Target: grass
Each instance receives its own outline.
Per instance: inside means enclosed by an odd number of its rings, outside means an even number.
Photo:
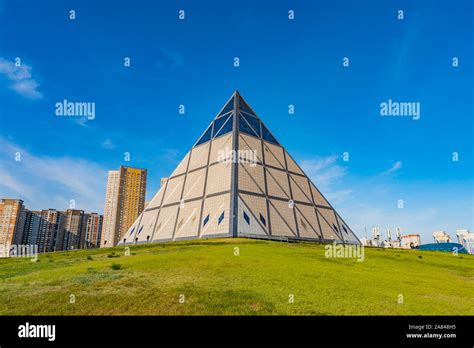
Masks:
[[[215,239],[132,246],[128,254],[123,247],[44,254],[39,256],[40,263],[26,259],[0,259],[0,315],[474,315],[474,255],[455,256],[449,253],[393,249],[365,248],[365,261],[359,262],[355,259],[325,258],[323,245],[307,243],[286,243],[245,239]],[[69,301],[71,294],[75,295],[75,304]],[[234,255],[235,247],[239,248],[239,256]],[[294,304],[288,301],[293,294]],[[399,303],[400,294],[404,303]]]

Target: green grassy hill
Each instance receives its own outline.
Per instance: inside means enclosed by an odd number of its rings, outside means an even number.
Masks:
[[[286,243],[245,239],[215,239],[132,246],[128,257],[123,247],[44,254],[40,255],[38,263],[27,259],[0,259],[0,315],[321,315],[474,315],[474,255],[455,255],[449,253],[365,248],[365,260],[359,263],[356,259],[326,258],[323,245],[304,243]],[[240,256],[233,255],[237,246]],[[292,294],[295,302],[289,302]],[[404,303],[398,303],[401,295]]]

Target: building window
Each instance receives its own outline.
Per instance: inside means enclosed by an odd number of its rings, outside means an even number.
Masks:
[[[232,98],[226,105],[222,111],[219,115],[220,116],[227,113],[228,112],[232,111],[234,106],[234,98]]]
[[[264,125],[262,123],[262,133],[263,139],[269,142],[274,144],[279,145],[279,144],[277,141]]]
[[[339,231],[336,225],[334,223],[332,224],[335,231],[339,232]]]
[[[138,233],[139,234],[140,234],[144,226],[142,225],[139,230]]]
[[[197,146],[210,140],[212,133],[212,124],[211,124],[206,131],[202,136],[198,142],[197,142],[195,146]]]
[[[208,214],[203,221],[203,226],[204,226],[208,223],[209,219],[209,214]]]
[[[262,214],[260,214],[260,220],[265,227],[266,225],[266,221],[264,217],[263,218]]]
[[[218,221],[218,225],[220,225],[220,224],[224,218],[224,212],[221,212],[223,213],[219,216]]]
[[[258,135],[248,123],[242,115],[240,113],[239,118],[239,130],[244,133],[251,135],[255,137],[258,137]]]
[[[345,233],[348,234],[348,232],[345,226],[343,224],[342,227]]]
[[[248,224],[250,225],[250,219],[248,215],[247,216],[246,212],[243,212],[243,217],[244,219],[247,223]]]
[[[257,134],[260,138],[261,133],[260,128],[260,121],[255,117],[254,117],[246,115],[244,117],[249,124],[252,128]]]
[[[230,118],[228,117],[221,117],[223,118],[219,118],[214,121],[213,137],[214,137],[218,134],[217,133],[228,119]]]
[[[215,136],[216,137],[218,137],[228,133],[232,131],[233,123],[233,116],[230,116],[227,121],[218,132]],[[214,125],[214,129],[216,126],[217,125]]]

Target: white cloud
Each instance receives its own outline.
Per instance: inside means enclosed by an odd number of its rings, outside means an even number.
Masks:
[[[330,156],[326,157],[317,157],[315,158],[302,160],[300,164],[305,173],[307,174],[316,186],[321,187],[325,187],[329,188],[334,182],[346,175],[347,169],[337,164],[336,162],[338,158],[337,156]]]
[[[402,168],[402,163],[401,161],[397,161],[387,170],[382,173],[382,175],[387,175],[395,172]]]
[[[112,141],[111,139],[107,138],[101,143],[101,147],[108,150],[111,150],[116,148],[116,146]]]
[[[337,164],[338,156],[332,155],[334,156],[322,157],[318,157],[302,160],[300,163],[301,167],[310,179],[318,188],[329,201],[333,204],[338,204],[347,200],[352,193],[352,190],[339,185],[341,181],[341,179],[347,175],[347,168]]]
[[[67,209],[70,200],[75,200],[76,208],[89,211],[102,212],[104,201],[107,170],[96,163],[81,159],[66,157],[55,158],[44,156],[36,156],[8,141],[0,138],[0,197],[22,198],[29,209],[44,209],[48,208]],[[15,161],[15,152],[21,153],[21,161]]]
[[[0,74],[4,75],[10,82],[10,88],[19,94],[27,98],[32,99],[40,99],[44,96],[38,90],[39,85],[32,77],[31,71],[32,67],[24,63],[23,63],[18,68],[13,62],[5,60],[4,58],[0,58]]]
[[[75,123],[83,127],[87,128],[89,127],[88,122],[88,118],[86,117],[75,117],[72,119],[76,122]]]
[[[13,176],[8,172],[1,167],[0,168],[0,179],[1,177],[0,187],[5,187],[12,192],[24,192],[28,194],[28,193],[32,191],[32,188],[19,180]],[[5,198],[9,198],[11,197],[7,197]]]
[[[341,189],[343,190],[328,191],[326,195],[325,195],[327,199],[331,202],[332,205],[337,205],[346,201],[350,199],[352,194],[353,194],[353,190],[349,189]]]
[[[177,163],[176,166],[181,160],[181,158],[179,158],[180,152],[178,149],[170,148],[166,148],[168,149],[163,149],[159,155],[160,160],[167,163]]]

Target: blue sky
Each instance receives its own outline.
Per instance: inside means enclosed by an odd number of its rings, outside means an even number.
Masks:
[[[118,168],[121,164],[148,168],[147,199],[158,190],[160,178],[168,175],[235,89],[239,91],[360,237],[375,224],[381,228],[401,226],[405,233],[421,233],[424,242],[430,241],[432,230],[443,229],[453,234],[456,228],[473,228],[473,6],[471,1],[278,1],[274,3],[249,1],[14,1],[0,1],[0,197],[19,197],[32,209],[52,208],[65,209],[72,198],[79,209],[102,212],[107,170]],[[96,119],[55,117],[55,103],[64,101],[96,102]],[[407,117],[380,117],[380,103],[389,100],[421,103],[421,116],[418,121]],[[131,57],[131,68],[123,67],[123,57]],[[295,115],[288,115],[288,104],[295,104]],[[184,21],[177,19],[181,8],[187,13]],[[23,154],[20,162],[13,161],[16,150]],[[233,67],[233,57],[240,57],[240,68]],[[76,10],[76,20],[69,20],[69,10]],[[14,67],[15,57],[21,57],[22,67]],[[343,57],[349,57],[350,67],[342,67]],[[452,67],[452,57],[459,57],[459,67]],[[186,106],[185,116],[178,113],[180,103]],[[288,20],[289,9],[295,10],[295,20]],[[124,152],[131,153],[131,162],[124,162]],[[452,152],[459,152],[459,162],[452,161]],[[396,12],[404,10],[404,20],[398,20]],[[397,208],[399,198],[405,200],[403,209]],[[343,152],[349,152],[349,161],[343,161]]]

